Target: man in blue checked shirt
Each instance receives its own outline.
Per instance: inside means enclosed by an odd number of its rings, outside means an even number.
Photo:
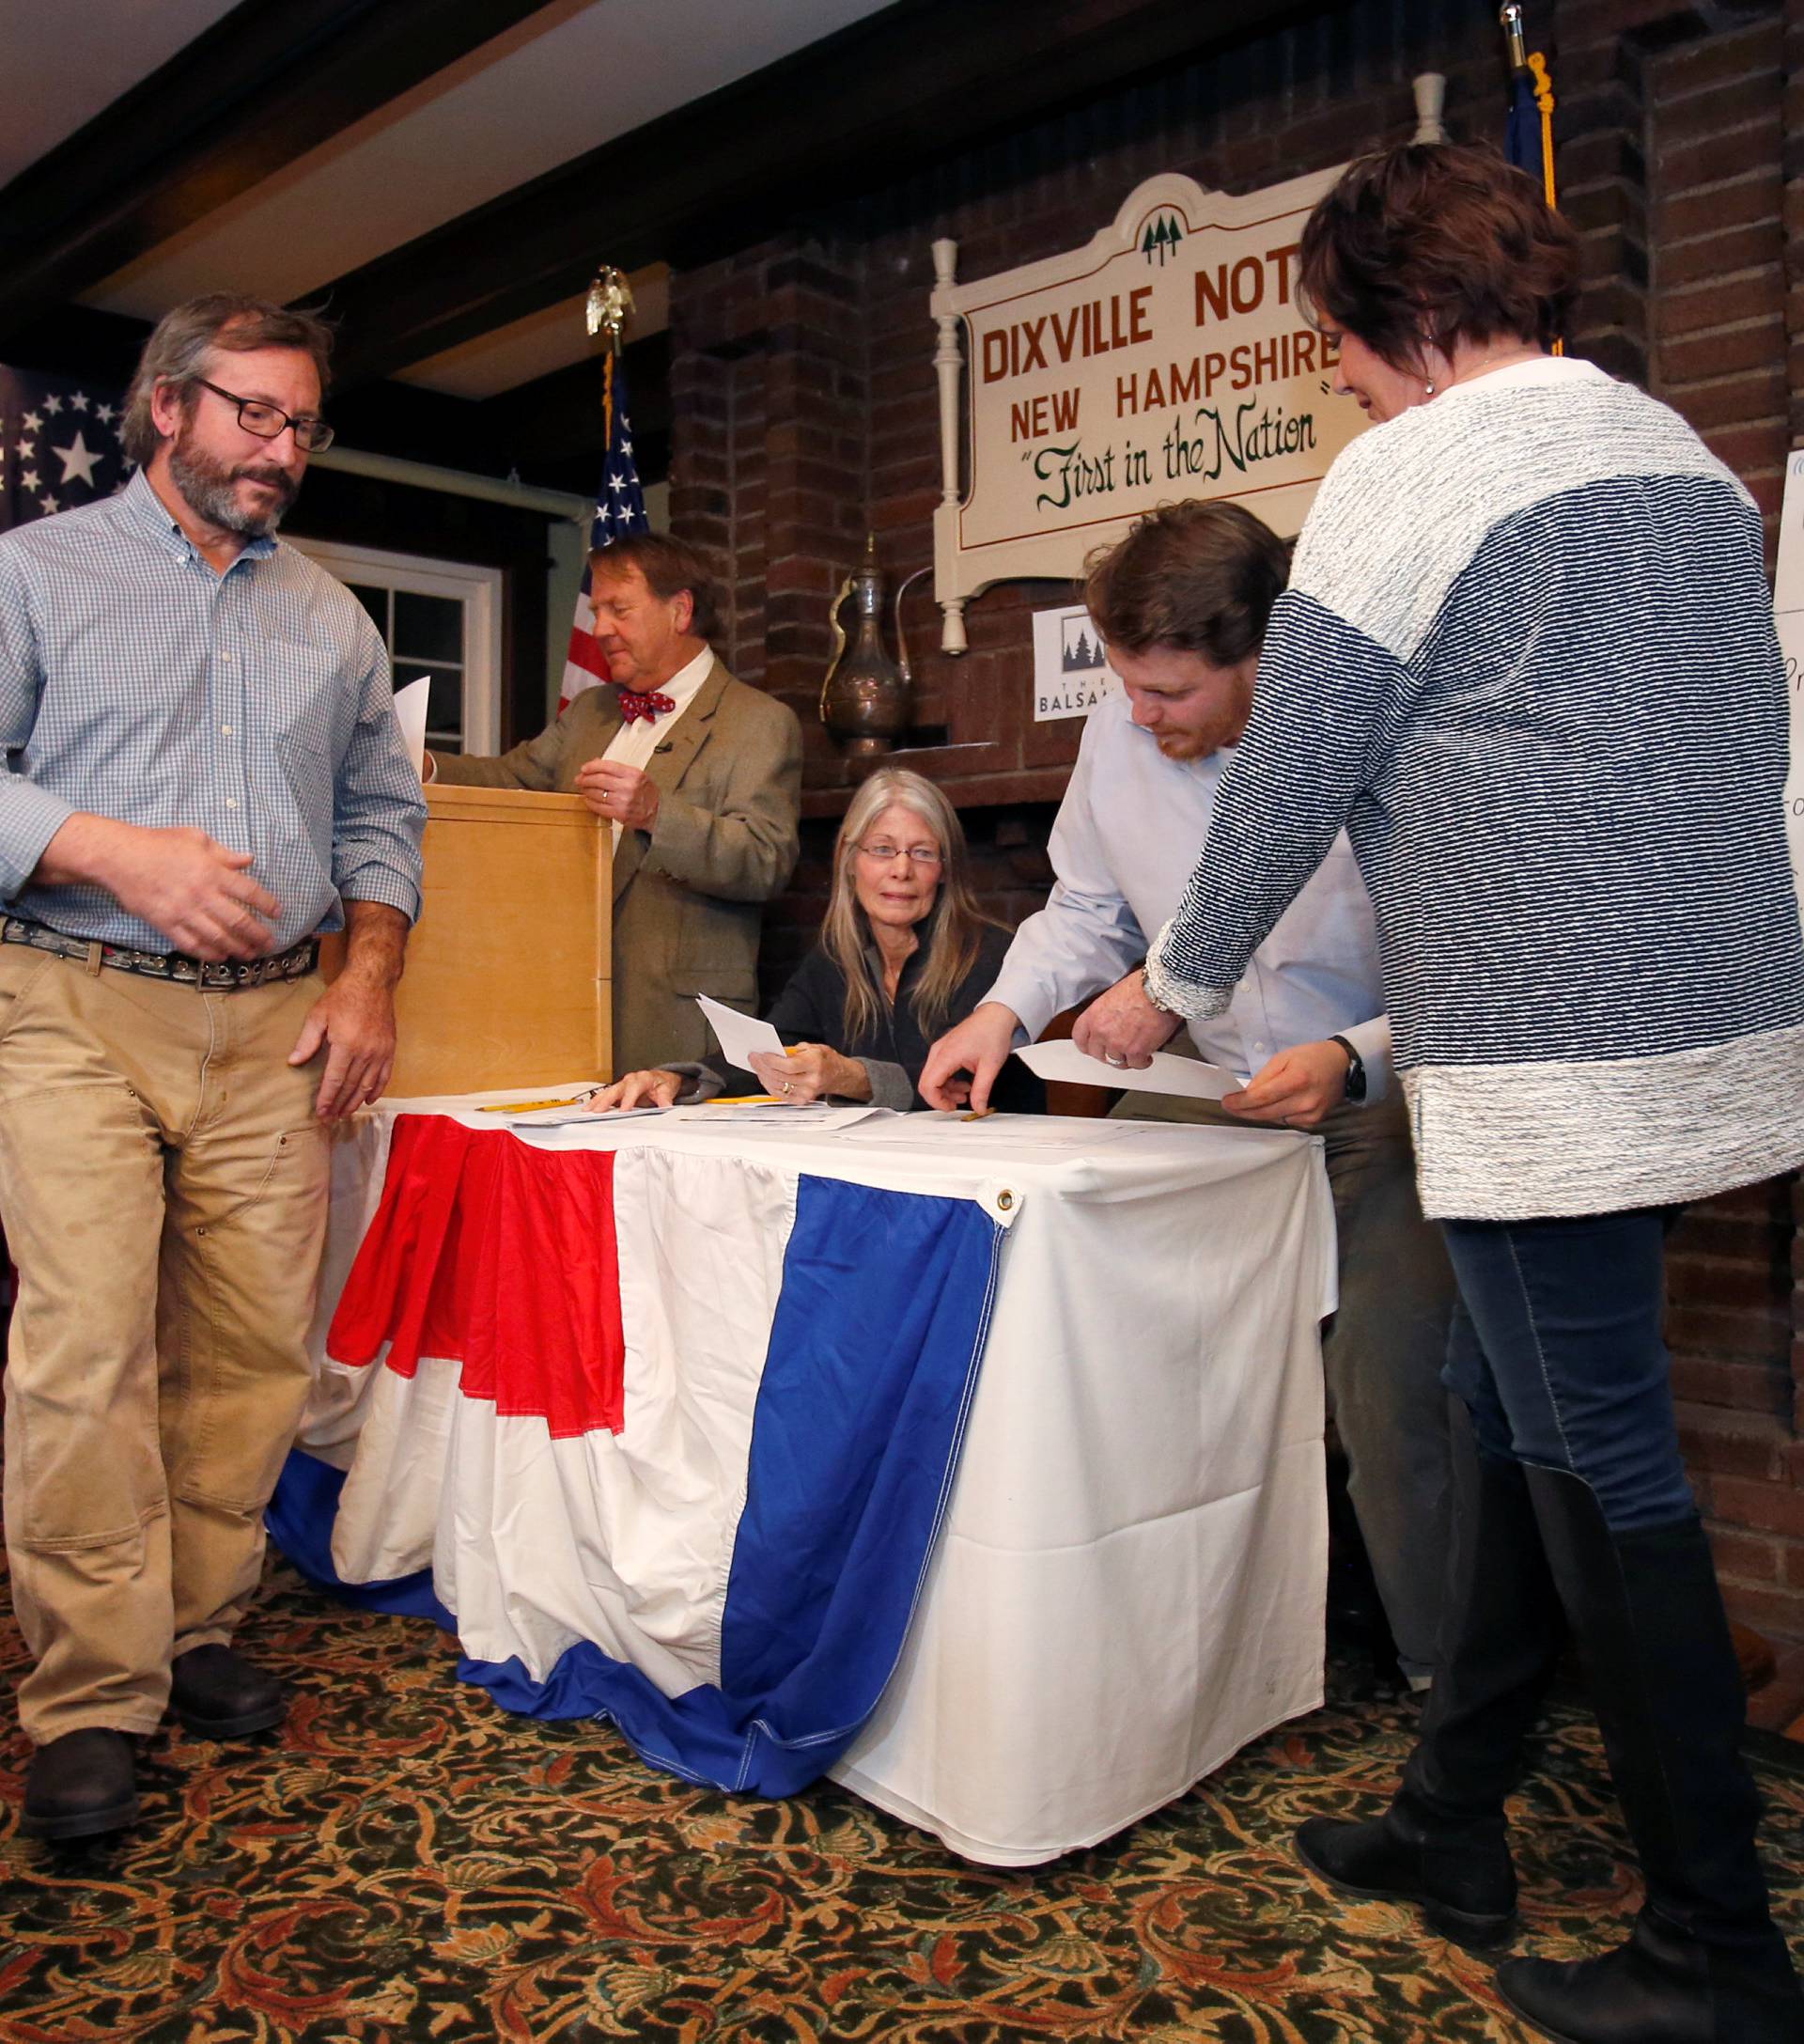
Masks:
[[[308,462],[332,438],[319,412],[331,335],[319,320],[251,299],[213,295],[177,308],[151,335],[128,399],[123,439],[138,471],[120,493],[0,537],[0,1209],[21,1275],[6,1377],[5,1521],[14,1608],[35,1662],[20,1686],[21,1724],[35,1744],[22,1828],[48,1839],[86,1836],[127,1826],[137,1814],[132,1739],[154,1732],[167,1707],[199,1735],[228,1738],[274,1726],[287,1709],[281,1686],[229,1645],[261,1569],[262,1514],[309,1387],[306,1349],[327,1202],[328,1126],[382,1092],[395,1051],[394,991],[419,901],[424,801],[395,726],[388,664],[378,634],[349,591],[273,535]],[[319,974],[317,931],[345,928],[348,963],[330,989]]]

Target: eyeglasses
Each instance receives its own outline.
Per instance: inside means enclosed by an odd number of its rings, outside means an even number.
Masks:
[[[291,427],[297,447],[309,454],[324,451],[334,439],[334,428],[316,415],[290,415],[272,403],[242,398],[201,378],[193,381],[237,406],[239,426],[259,439],[273,440]]]
[[[856,847],[861,854],[879,864],[892,863],[899,854],[907,856],[912,864],[925,868],[938,866],[943,863],[941,851],[932,847],[919,846],[906,850],[887,841],[861,842]]]

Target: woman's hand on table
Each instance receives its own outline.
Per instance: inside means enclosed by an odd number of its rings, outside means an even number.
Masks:
[[[792,1047],[785,1055],[767,1053],[753,1053],[750,1067],[768,1091],[786,1105],[803,1105],[830,1097],[855,1101],[869,1100],[873,1089],[863,1064],[819,1044],[804,1044]]]
[[[591,1094],[583,1104],[587,1111],[596,1114],[644,1106],[668,1107],[675,1103],[684,1083],[682,1075],[667,1069],[651,1069],[632,1072]]]
[[[1272,1057],[1242,1090],[1223,1096],[1221,1105],[1228,1112],[1247,1120],[1304,1130],[1315,1129],[1330,1112],[1344,1101],[1349,1063],[1345,1049],[1330,1039],[1294,1047]]]

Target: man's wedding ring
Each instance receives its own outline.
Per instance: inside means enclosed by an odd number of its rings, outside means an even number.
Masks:
[[[782,1095],[786,1096],[792,1092],[792,1082],[785,1081],[781,1084],[779,1090]]]
[[[1125,1068],[1127,1063],[1125,1057],[1112,1053],[1105,1053],[1105,1062],[1110,1066],[1115,1068]]]

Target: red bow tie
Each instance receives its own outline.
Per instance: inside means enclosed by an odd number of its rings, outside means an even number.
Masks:
[[[623,719],[629,725],[640,718],[655,721],[658,715],[674,711],[676,707],[673,698],[660,692],[636,692],[616,685],[616,692]]]

